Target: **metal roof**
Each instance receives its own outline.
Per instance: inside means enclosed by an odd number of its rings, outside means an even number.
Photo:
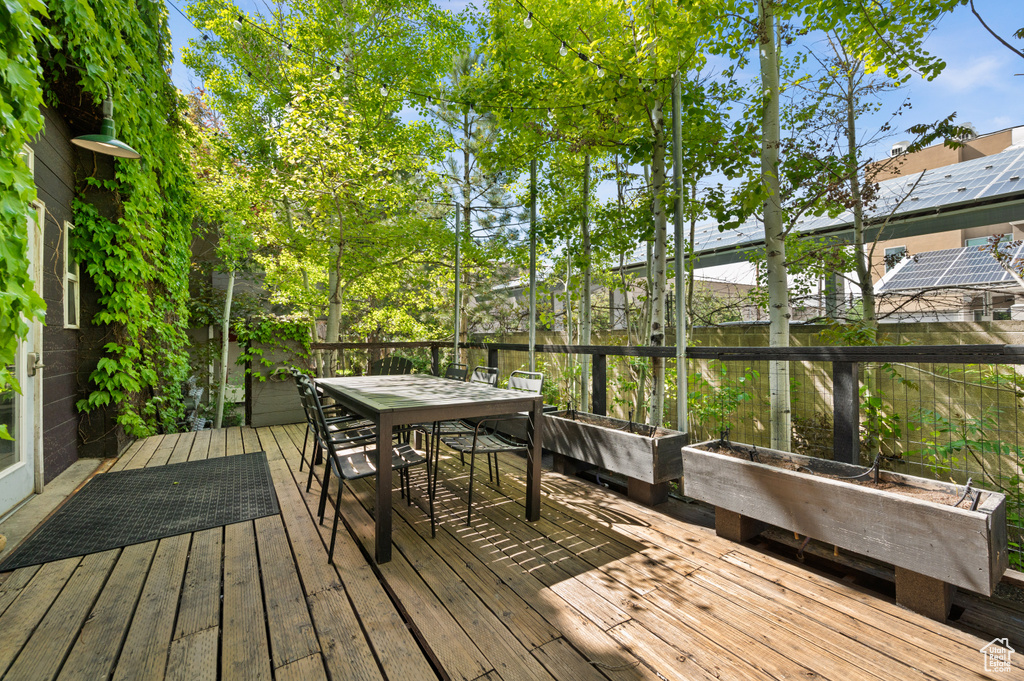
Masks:
[[[1004,288],[1008,286],[1017,286],[1015,279],[990,253],[975,246],[919,253],[906,258],[899,263],[882,278],[875,287],[877,292],[909,291],[958,287],[993,288]],[[1003,247],[1013,263],[1024,255],[1024,242],[1011,247]]]
[[[890,239],[1024,220],[1024,146],[1015,146],[996,154],[910,175],[880,181],[876,203],[865,211],[866,224],[865,240]],[[753,219],[732,230],[720,231],[716,222],[708,222],[696,228],[694,250],[698,268],[744,261],[748,252],[763,247],[764,235],[762,221]],[[805,236],[825,236],[849,243],[853,240],[853,212],[848,210],[835,217],[823,216],[798,219],[794,231]],[[634,261],[644,261],[643,246],[634,257]]]

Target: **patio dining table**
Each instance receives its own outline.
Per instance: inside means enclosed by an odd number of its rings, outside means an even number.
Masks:
[[[529,411],[532,433],[527,458],[527,485],[525,518],[535,522],[540,516],[541,445],[543,400],[542,396],[475,383],[468,383],[421,374],[404,375],[370,376],[315,379],[327,394],[350,411],[374,422],[377,434],[378,467],[376,479],[375,526],[375,560],[379,564],[388,562],[391,558],[392,498],[392,440],[395,427],[451,419],[475,418]]]

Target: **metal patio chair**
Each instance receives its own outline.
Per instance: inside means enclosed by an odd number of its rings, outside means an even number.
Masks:
[[[373,446],[377,437],[375,432],[368,429],[342,439],[335,437],[330,430],[313,383],[307,378],[299,381],[301,397],[314,416],[317,446],[326,453],[326,459],[318,509],[319,523],[323,523],[329,492],[329,484],[332,473],[339,478],[337,496],[334,502],[334,518],[329,549],[329,562],[333,562],[333,555],[340,513],[340,504],[345,482],[375,476],[378,469],[378,451]],[[433,496],[429,487],[430,479],[430,468],[429,459],[406,443],[393,444],[392,457],[392,468],[399,472],[402,495],[411,506],[411,488],[409,470],[412,466],[425,464],[427,473],[425,483],[427,487],[432,534],[435,523]]]
[[[445,445],[463,455],[468,451],[470,455],[470,468],[467,517],[467,526],[471,523],[473,495],[473,481],[476,453],[487,454],[489,481],[496,481],[500,488],[500,478],[498,470],[498,453],[506,453],[527,454],[532,442],[523,443],[499,431],[501,423],[522,420],[529,420],[533,417],[527,412],[522,413],[483,418],[476,423],[471,435],[463,434],[440,438]],[[544,376],[538,372],[515,371],[510,375],[508,388],[531,394],[539,395],[542,391]],[[440,448],[436,448],[431,496],[435,493]],[[527,427],[528,438],[532,436],[532,428]],[[493,473],[491,463],[492,455],[494,460]]]
[[[413,369],[413,365],[410,359],[396,355],[390,355],[374,362],[370,366],[370,375],[396,375],[411,374]]]
[[[290,371],[296,383],[301,401],[302,391],[300,380],[304,378],[312,383],[322,406],[329,428],[337,435],[341,436],[347,431],[373,427],[372,422],[352,414],[339,405],[323,405],[324,395],[322,389],[305,374],[293,367]],[[303,407],[307,423],[300,460],[300,473],[306,463],[306,449],[311,438],[314,433],[314,418],[303,401]],[[319,463],[318,458],[311,455],[310,470],[312,474],[312,463]],[[307,485],[307,492],[312,479],[311,475]]]

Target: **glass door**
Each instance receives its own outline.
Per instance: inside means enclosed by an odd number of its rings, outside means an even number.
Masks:
[[[22,388],[20,394],[9,386],[0,391],[0,423],[6,426],[10,439],[0,439],[0,517],[41,488],[42,433],[41,424],[41,346],[42,324],[31,321],[29,334],[18,346],[14,365],[8,367],[13,373]],[[37,202],[29,218],[28,233],[28,252],[31,276],[34,282],[40,282],[42,276],[40,252],[42,239],[42,229],[45,212],[42,204]]]

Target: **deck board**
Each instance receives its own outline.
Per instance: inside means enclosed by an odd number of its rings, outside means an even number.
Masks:
[[[65,659],[112,569],[122,549],[114,549],[84,557],[71,577],[5,675],[6,680],[42,681],[56,678]]]
[[[232,681],[239,680],[269,681],[272,677],[266,627],[264,623],[263,596],[260,583],[258,562],[253,525],[251,521],[225,526],[224,553],[223,633],[221,664],[221,677]]]
[[[115,681],[133,681],[141,679],[160,679],[164,677],[182,581],[184,576],[191,535],[185,534],[160,540],[138,605],[136,609],[113,677]],[[108,581],[108,588],[114,586]]]
[[[132,614],[136,609],[157,545],[156,540],[145,543],[127,547],[121,552],[110,578],[111,587],[103,590],[72,648],[70,655],[60,671],[60,680],[109,678],[124,642]]]
[[[374,480],[346,484],[334,566],[326,562],[333,508],[317,523],[318,481],[306,492],[307,473],[298,469],[304,426],[292,425],[255,429],[244,427],[157,436],[133,443],[111,471],[266,450],[282,514],[13,572],[0,578],[0,677],[7,679],[334,679],[416,681],[440,677],[470,680],[554,679],[570,681],[685,679],[983,679],[1024,678],[1018,654],[1012,674],[984,674],[979,648],[988,641],[969,629],[937,623],[897,606],[892,599],[759,549],[719,539],[681,504],[650,509],[578,479],[545,472],[541,521],[525,522],[525,465],[514,456],[501,456],[501,487],[487,481],[486,466],[477,468],[472,527],[465,524],[468,472],[455,455],[442,458],[437,501],[438,534],[431,539],[422,467],[413,470],[413,505],[393,496],[394,559],[381,567],[368,562],[374,546]],[[998,627],[998,608],[979,621]]]

